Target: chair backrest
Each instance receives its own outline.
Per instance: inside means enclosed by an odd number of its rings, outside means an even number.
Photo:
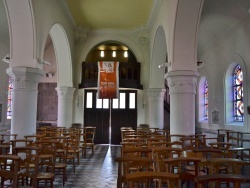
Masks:
[[[56,150],[52,150],[48,148],[43,148],[39,150],[38,155],[39,168],[39,172],[44,171],[42,170],[47,170],[52,173],[55,173],[56,154]],[[48,167],[49,168],[44,168],[44,167]]]
[[[85,137],[84,139],[86,143],[94,143],[95,135],[96,127],[84,127],[84,131]]]
[[[204,144],[203,145],[203,140],[202,138],[190,137],[182,137],[184,138],[180,138],[180,140],[182,143],[182,149],[185,150],[191,150],[195,149],[202,148]]]
[[[19,169],[18,178],[24,180],[28,181],[29,180],[31,182],[26,182],[26,185],[31,185],[34,187],[36,187],[37,181],[38,168],[39,164],[38,159],[38,153],[40,149],[40,148],[35,147],[31,147],[27,146],[29,147],[17,147],[13,148],[13,150],[14,154],[21,157],[21,159],[19,165]]]
[[[222,166],[226,166],[227,170],[226,169],[227,174],[240,174],[241,167],[248,163],[240,159],[226,158],[210,158],[212,159],[207,159],[207,161],[210,165],[210,171],[209,169],[210,174],[219,174],[220,172],[220,167]]]
[[[209,174],[207,175],[199,176],[195,178],[195,182],[196,182],[198,188],[205,188],[206,183],[211,183],[211,182],[215,183],[216,188],[217,187],[220,187],[221,183],[233,183],[233,188],[238,188],[242,187],[239,185],[247,179],[244,176],[235,174]]]
[[[198,176],[199,172],[199,163],[202,160],[196,157],[180,157],[178,158],[170,158],[165,160],[165,162],[168,167],[168,172],[174,172],[183,175],[180,178],[192,180],[194,179],[194,177]],[[194,173],[191,174],[187,171],[185,167],[190,165],[190,164],[194,165]]]
[[[154,148],[152,152],[152,158],[155,160],[153,168],[154,168],[154,171],[163,172],[167,172],[166,165],[164,160],[168,159],[169,158],[173,158],[177,157],[177,158],[181,156],[182,150],[179,148]]]
[[[1,187],[4,187],[4,183],[6,179],[7,180],[11,179],[12,181],[12,188],[17,188],[18,179],[18,175],[19,163],[21,158],[20,156],[12,155],[0,155],[0,160],[1,166],[0,171],[1,183]],[[10,166],[11,163],[11,168]]]
[[[12,147],[12,154],[13,152],[13,148],[19,146],[31,146],[33,141],[34,140],[28,139],[17,139],[13,140],[10,140],[10,143]]]
[[[160,172],[147,171],[143,172],[138,172],[126,175],[126,180],[128,183],[128,188],[140,187],[136,184],[141,183],[146,181],[144,180],[162,180],[162,181],[166,182],[167,180],[168,184],[168,187],[173,187],[175,186],[175,182],[178,180],[179,176],[179,175],[172,173]],[[159,187],[161,187],[161,181]]]
[[[131,173],[131,169],[133,172],[133,174],[136,170],[137,172],[142,171],[149,171],[149,169],[153,164],[154,161],[155,160],[143,157],[124,156],[126,157],[121,157],[115,158],[115,162],[118,162],[118,172],[117,183],[117,187],[120,188],[122,187],[122,183],[124,183],[124,178],[127,174]]]

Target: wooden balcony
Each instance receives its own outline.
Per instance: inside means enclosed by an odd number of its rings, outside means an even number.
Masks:
[[[143,89],[143,87],[140,82],[140,63],[119,62],[119,88],[126,88],[139,89]],[[88,63],[84,62],[82,64],[82,77],[80,85],[79,83],[79,88],[90,88],[97,87],[98,73],[98,66],[97,62]]]

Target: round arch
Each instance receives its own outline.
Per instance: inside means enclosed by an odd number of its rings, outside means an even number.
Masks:
[[[72,64],[71,53],[68,40],[66,33],[64,29],[60,24],[56,23],[51,28],[49,32],[50,35],[54,46],[56,59],[57,67],[57,87],[63,86],[72,87],[73,87],[72,76]]]
[[[10,67],[20,66],[27,67],[31,67],[36,68],[37,66],[36,51],[34,47],[36,43],[35,34],[36,30],[35,25],[33,7],[31,0],[15,1],[10,1],[4,0],[4,2],[6,9],[9,26],[10,38]],[[25,43],[25,49],[23,46]]]
[[[125,37],[116,35],[111,35],[113,36],[102,36],[96,37],[92,40],[86,41],[85,47],[84,48],[80,56],[80,62],[85,61],[86,58],[88,53],[92,50],[95,46],[104,42],[113,41],[114,43],[114,41],[125,45],[132,51],[136,58],[138,62],[143,63],[144,61],[144,59],[141,51],[135,43],[135,42]]]
[[[162,26],[159,26],[156,31],[153,45],[152,52],[152,56],[150,66],[150,73],[149,88],[164,88],[164,82],[165,66],[162,67],[164,68],[159,68],[159,65],[164,64],[165,64],[167,57],[167,50],[166,39],[164,30]]]

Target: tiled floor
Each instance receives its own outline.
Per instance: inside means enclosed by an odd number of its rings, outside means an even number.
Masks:
[[[114,158],[120,156],[120,146],[97,145],[95,147],[95,152],[93,156],[91,155],[91,151],[88,152],[86,159],[81,157],[80,161],[80,165],[76,167],[76,173],[74,174],[69,164],[67,170],[68,180],[64,187],[67,188],[116,188],[118,164],[114,162]],[[62,184],[62,180],[60,176],[55,179],[54,186],[55,188],[59,188],[63,187]]]

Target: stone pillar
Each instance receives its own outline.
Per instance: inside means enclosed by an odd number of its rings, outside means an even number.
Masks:
[[[13,80],[12,106],[11,132],[12,133],[17,133],[20,140],[24,135],[35,134],[36,132],[36,128],[37,106],[37,102],[38,84],[41,77],[45,75],[43,71],[39,69],[35,68],[23,67],[13,67],[7,69],[7,73]]]
[[[182,134],[187,135],[194,134],[195,132],[195,98],[197,82],[198,72],[192,71],[172,71],[167,73],[167,79],[169,88],[170,100],[170,134]]]
[[[148,103],[147,116],[146,121],[148,125],[149,123],[149,127],[154,128],[158,128],[163,129],[164,125],[164,99],[165,89],[155,88],[151,89],[147,89]]]
[[[63,86],[62,87],[58,87],[56,88],[58,96],[58,115],[57,126],[62,126],[69,127],[72,125],[73,107],[73,99],[75,88]]]

